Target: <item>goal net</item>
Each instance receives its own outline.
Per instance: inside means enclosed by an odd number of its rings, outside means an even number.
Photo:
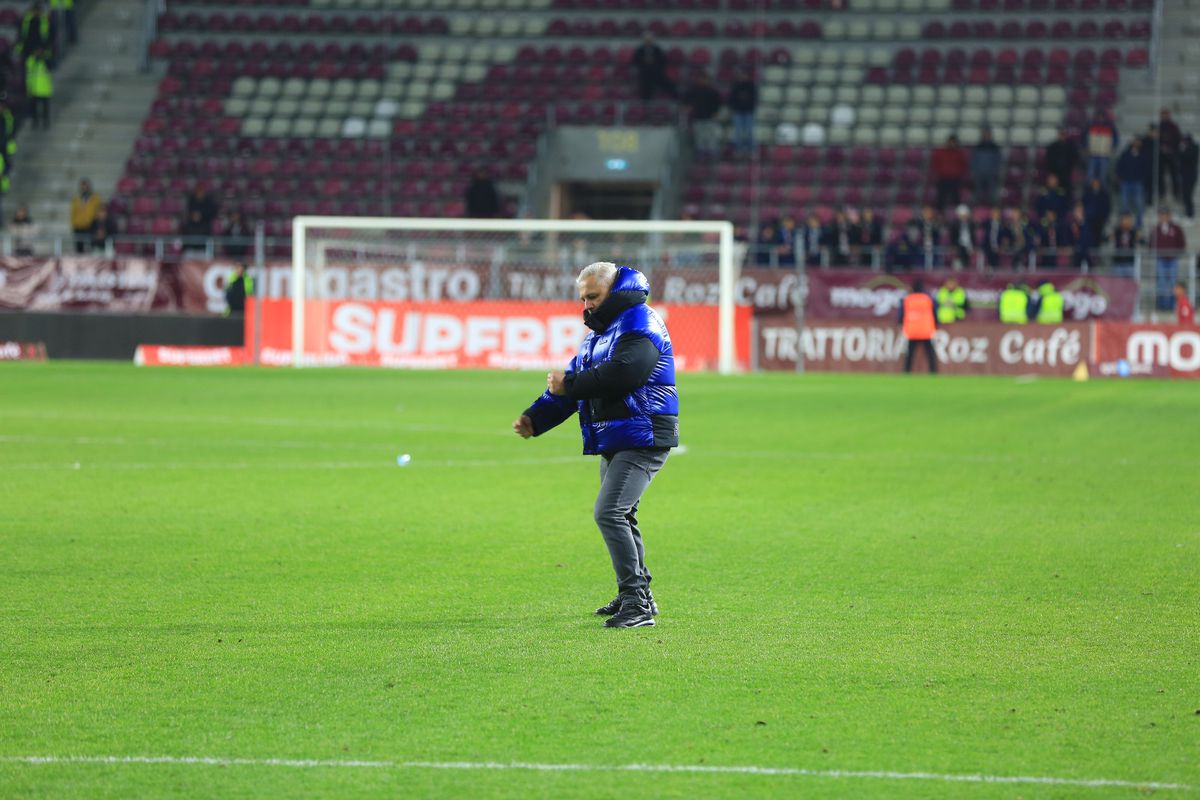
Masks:
[[[562,367],[576,351],[586,332],[574,281],[581,268],[597,260],[640,269],[651,282],[650,305],[667,320],[679,369],[733,372],[749,365],[750,314],[734,305],[736,265],[732,225],[727,222],[693,222],[314,217],[294,218],[292,271],[286,296],[261,298],[258,351],[264,363],[414,367],[531,368]],[[280,330],[280,316],[290,317],[290,331]]]

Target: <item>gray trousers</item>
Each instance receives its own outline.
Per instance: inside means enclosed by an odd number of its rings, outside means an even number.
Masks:
[[[636,514],[641,497],[655,475],[667,460],[669,449],[634,449],[601,456],[600,465],[601,487],[595,504],[594,517],[608,548],[616,576],[619,593],[648,589],[651,575],[645,564],[642,537],[637,523]]]

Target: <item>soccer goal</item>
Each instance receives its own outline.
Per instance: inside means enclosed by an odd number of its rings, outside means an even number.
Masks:
[[[749,366],[750,314],[734,305],[734,287],[738,271],[732,223],[721,221],[488,220],[432,218],[372,218],[299,216],[293,220],[293,255],[290,285],[291,363],[297,366],[353,364],[382,366],[542,368],[566,363],[586,333],[574,281],[580,269],[593,261],[609,261],[643,271],[651,283],[650,305],[666,318],[680,369],[733,372]]]

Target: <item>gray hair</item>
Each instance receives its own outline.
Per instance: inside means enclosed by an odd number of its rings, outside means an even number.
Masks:
[[[605,287],[610,287],[613,283],[615,279],[617,271],[617,266],[612,262],[594,262],[581,270],[576,280],[577,285],[582,285],[587,279],[595,279],[598,284]]]

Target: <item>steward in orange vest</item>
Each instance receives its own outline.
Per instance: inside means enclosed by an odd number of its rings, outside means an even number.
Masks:
[[[937,373],[937,361],[932,339],[936,331],[936,303],[932,297],[924,292],[923,281],[919,278],[914,280],[912,290],[904,299],[900,308],[899,321],[908,344],[904,368],[905,373],[911,372],[915,352],[918,345],[924,348],[930,373]]]

